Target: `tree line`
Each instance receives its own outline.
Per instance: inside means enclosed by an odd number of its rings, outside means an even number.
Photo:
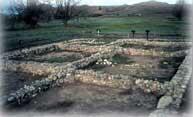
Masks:
[[[35,0],[32,0],[35,2],[25,3],[22,1],[24,0],[12,0],[10,3],[10,7],[8,8],[9,14],[5,19],[5,23],[9,25],[11,27],[9,28],[15,30],[17,22],[18,23],[23,23],[30,28],[34,28],[38,26],[38,22],[43,21],[48,22],[52,20],[53,19],[61,19],[63,22],[66,27],[67,25],[69,20],[77,18],[84,17],[88,16],[89,14],[87,10],[84,6],[81,6],[79,5],[80,1],[76,0],[55,0],[55,4],[54,5],[48,0],[43,0],[47,2],[45,2],[41,3]]]
[[[91,16],[92,13],[89,10],[87,6],[81,5],[80,4],[80,0],[54,0],[55,2],[55,4],[51,3],[50,0],[42,0],[45,2],[38,2],[38,0],[31,0],[32,1],[30,2],[24,3],[24,1],[22,0],[11,0],[10,3],[10,7],[8,8],[9,12],[9,15],[6,17],[5,22],[9,25],[10,29],[14,30],[16,28],[16,24],[21,23],[25,24],[26,26],[30,28],[34,28],[38,26],[38,22],[42,21],[47,22],[51,21],[53,19],[61,19],[63,22],[64,26],[67,26],[69,21],[72,19],[78,19],[82,17],[87,17]],[[174,7],[172,15],[174,16],[180,20],[184,18],[186,14],[185,5],[185,4],[184,0],[179,0],[175,6]],[[99,10],[103,8],[99,6]],[[29,0],[27,0],[27,1],[31,1]]]

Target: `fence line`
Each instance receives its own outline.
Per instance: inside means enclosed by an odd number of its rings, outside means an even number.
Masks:
[[[45,39],[40,39],[24,40],[18,40],[18,42],[16,42],[14,47],[5,47],[5,50],[3,51],[8,51],[21,48],[29,47],[39,45],[48,44],[50,43],[62,41],[71,39],[80,38],[93,38],[116,39],[146,39],[147,37],[147,35],[144,33],[145,34],[139,33],[135,33],[134,36],[131,32],[127,34],[125,33],[119,33],[115,32],[117,33],[99,33],[101,34],[95,33],[88,33],[70,34],[66,34],[62,36],[59,38],[51,40]],[[148,36],[150,38],[148,39],[153,40],[168,41],[166,40],[175,41],[186,41],[187,40],[187,36],[182,35],[178,34],[154,34],[150,33]]]
[[[124,33],[100,33],[100,35],[98,36],[99,35],[95,33],[94,35],[92,32],[92,36],[99,37],[109,37],[122,38],[128,38],[132,39],[132,38],[136,39],[140,38],[139,39],[143,38],[145,39],[147,38],[147,34],[145,33],[135,33],[134,35],[131,33],[126,34]],[[149,33],[148,38],[151,39],[186,39],[187,37],[187,36],[179,34],[157,34]],[[87,35],[91,35],[91,33],[89,33],[85,34],[87,33],[83,34],[86,36]]]

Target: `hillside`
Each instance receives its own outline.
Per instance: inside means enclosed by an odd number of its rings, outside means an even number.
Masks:
[[[141,16],[158,15],[170,15],[173,7],[175,5],[168,4],[168,3],[153,1],[149,1],[147,2],[143,2],[131,5],[114,6],[89,6],[90,12],[94,14],[110,15],[127,16]]]

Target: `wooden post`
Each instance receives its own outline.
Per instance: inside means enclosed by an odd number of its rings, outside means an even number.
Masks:
[[[149,40],[149,34],[150,30],[146,30],[146,39]]]
[[[137,31],[133,30],[131,31],[133,35],[133,39],[134,38],[135,32]]]

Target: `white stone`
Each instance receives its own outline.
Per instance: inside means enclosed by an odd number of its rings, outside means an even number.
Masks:
[[[171,96],[164,96],[162,97],[161,97],[158,103],[157,108],[162,109],[167,107],[172,103],[173,99]]]

